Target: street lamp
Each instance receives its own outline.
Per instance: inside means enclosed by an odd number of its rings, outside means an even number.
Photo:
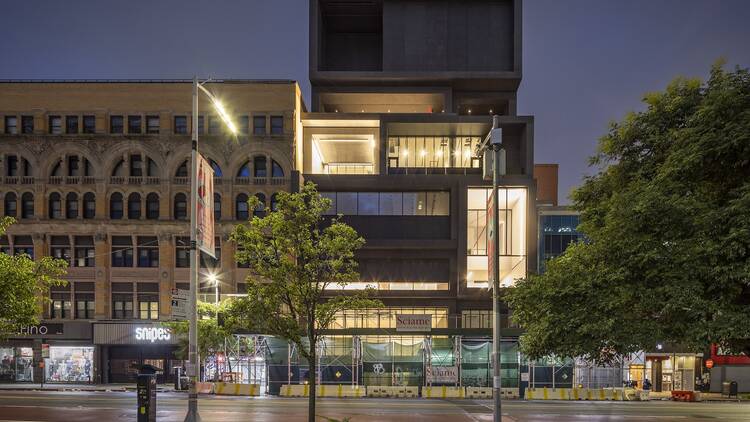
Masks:
[[[213,272],[209,272],[206,278],[207,281],[209,286],[213,286],[215,289],[215,302],[218,306],[219,302],[219,280],[217,274]]]
[[[476,149],[477,155],[483,150],[486,155],[492,150],[492,181],[493,185],[492,192],[492,230],[488,230],[488,234],[492,243],[488,249],[488,260],[490,275],[492,280],[493,320],[493,381],[492,385],[494,405],[493,422],[501,422],[501,393],[500,350],[501,328],[500,301],[499,261],[500,241],[498,230],[499,224],[499,183],[501,174],[502,138],[502,130],[499,124],[499,116],[495,115],[492,122],[492,129],[485,139]]]
[[[199,258],[197,246],[198,158],[198,94],[200,90],[208,97],[222,120],[233,135],[237,135],[237,130],[220,101],[209,92],[203,85],[211,81],[210,79],[200,82],[194,76],[192,87],[192,132],[191,155],[191,193],[190,197],[191,203],[190,226],[190,294],[188,303],[189,319],[189,354],[188,375],[190,379],[188,409],[184,422],[197,422],[201,420],[198,411],[198,405],[197,384],[198,380],[197,311],[198,276]]]

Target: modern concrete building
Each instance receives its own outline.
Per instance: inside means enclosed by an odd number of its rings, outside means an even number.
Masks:
[[[333,204],[330,214],[339,214],[368,241],[359,254],[361,281],[347,288],[375,287],[386,308],[339,314],[321,348],[321,382],[390,385],[456,384],[489,386],[490,380],[491,293],[487,282],[486,205],[491,186],[476,148],[491,128],[492,115],[498,115],[503,134],[505,173],[500,181],[500,268],[503,287],[537,269],[537,191],[534,179],[533,117],[516,115],[516,96],[521,80],[521,0],[367,1],[310,0],[310,109],[305,108],[297,84],[289,81],[218,81],[211,88],[235,117],[242,132],[236,141],[222,133],[219,120],[202,106],[200,151],[214,164],[220,260],[203,264],[221,276],[220,295],[242,294],[247,270],[237,266],[227,235],[233,225],[252,214],[245,200],[255,194],[273,209],[275,193],[311,180]],[[42,325],[30,328],[0,348],[13,361],[6,373],[16,381],[42,379],[41,369],[27,370],[42,358],[42,344],[50,344],[46,381],[107,382],[129,379],[129,364],[144,361],[166,368],[179,364],[172,355],[175,339],[157,332],[170,313],[170,290],[188,283],[186,246],[190,107],[190,81],[0,82],[1,212],[19,219],[2,241],[4,251],[60,256],[70,260],[69,285],[54,291]],[[264,369],[251,375],[275,392],[282,383],[304,380],[306,366],[284,342],[264,338]],[[507,307],[503,307],[503,388],[518,389],[525,366],[517,351],[518,328],[510,326]],[[431,325],[407,332],[395,322],[397,315],[430,315]],[[454,378],[441,380],[427,376],[429,366],[456,367]]]

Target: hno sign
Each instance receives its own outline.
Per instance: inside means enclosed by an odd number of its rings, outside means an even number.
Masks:
[[[160,341],[169,341],[171,338],[171,333],[169,329],[160,327],[135,327],[135,339],[139,341],[149,342],[152,343]]]

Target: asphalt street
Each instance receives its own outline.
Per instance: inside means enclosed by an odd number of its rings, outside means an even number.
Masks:
[[[620,402],[541,402],[507,401],[503,408],[504,420],[521,422],[544,421],[568,422],[573,421],[629,421],[646,422],[679,421],[683,422],[704,421],[750,421],[750,404],[730,403]],[[136,398],[133,392],[70,392],[0,391],[0,422],[38,421],[93,422],[136,420]],[[492,420],[491,413],[492,405],[490,401],[467,400],[403,399],[319,399],[318,414],[332,418],[350,417],[352,422],[389,421],[438,421],[472,422]],[[264,397],[260,398],[208,396],[200,399],[199,407],[203,421],[278,421],[289,422],[306,421],[307,400],[303,399]],[[158,393],[158,421],[183,422],[186,405],[186,395],[182,393]]]

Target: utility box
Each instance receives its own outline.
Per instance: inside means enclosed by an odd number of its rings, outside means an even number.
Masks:
[[[137,422],[156,422],[156,373],[162,370],[151,365],[142,365],[138,367],[137,386]]]

